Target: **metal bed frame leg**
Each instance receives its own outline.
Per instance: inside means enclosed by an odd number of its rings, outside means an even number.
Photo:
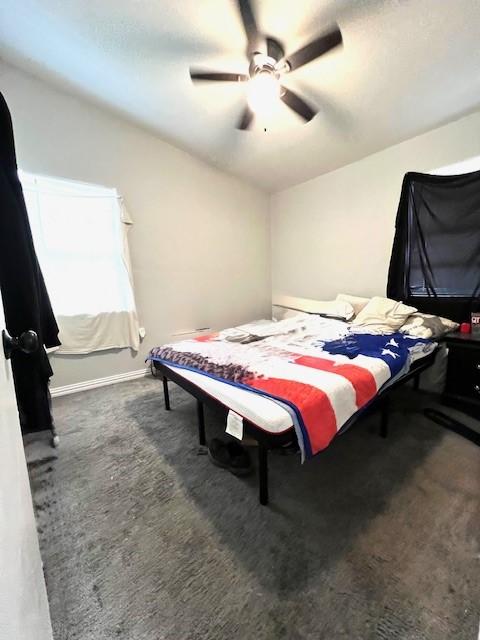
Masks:
[[[381,414],[380,433],[381,438],[387,438],[388,434],[389,405],[390,405],[388,396],[386,396],[381,404]]]
[[[413,387],[415,391],[419,391],[420,379],[420,374],[418,374],[414,377],[413,386]]]
[[[197,411],[198,423],[199,443],[202,447],[206,445],[205,425],[204,412],[203,403],[197,399]]]
[[[259,478],[259,501],[261,505],[267,505],[269,500],[268,489],[268,448],[264,444],[259,442],[258,445]]]
[[[165,406],[166,411],[171,409],[170,404],[169,394],[168,383],[168,379],[166,376],[162,376],[164,396]]]

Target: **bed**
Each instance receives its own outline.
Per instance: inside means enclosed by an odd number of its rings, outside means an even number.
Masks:
[[[240,422],[240,436],[253,438],[258,444],[259,470],[259,500],[262,505],[268,504],[268,451],[294,442],[298,443],[303,461],[315,456],[327,447],[333,439],[353,425],[366,411],[376,405],[382,409],[381,435],[386,437],[388,421],[388,391],[412,378],[417,380],[420,373],[433,364],[437,349],[436,342],[401,334],[373,335],[341,321],[312,315],[300,314],[280,322],[262,321],[152,349],[148,358],[162,377],[166,409],[170,410],[168,382],[173,381],[196,398],[200,444],[206,444],[203,404],[220,407]]]

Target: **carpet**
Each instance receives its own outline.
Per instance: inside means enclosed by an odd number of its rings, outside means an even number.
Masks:
[[[392,394],[391,432],[387,441],[378,437],[378,414],[364,419],[313,460],[302,466],[297,455],[270,454],[271,505],[262,508],[258,503],[256,477],[240,479],[213,466],[198,446],[195,400],[171,384],[172,412],[164,411],[160,380],[148,378],[54,399],[54,412],[61,445],[56,451],[38,437],[26,445],[55,640],[251,640],[338,640],[470,640],[477,639],[480,604],[478,531],[479,527],[480,457],[478,447],[432,423],[419,412],[423,404],[433,406],[431,400],[406,388]],[[207,438],[225,430],[222,416],[206,410]]]

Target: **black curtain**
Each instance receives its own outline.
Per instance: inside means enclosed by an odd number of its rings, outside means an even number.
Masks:
[[[396,229],[388,277],[387,294],[390,298],[404,301],[424,312],[444,316],[459,322],[470,321],[471,312],[480,310],[480,171],[456,176],[438,176],[416,173],[407,173],[404,177],[396,222]]]
[[[59,346],[58,328],[35,252],[21,185],[18,177],[11,116],[4,97],[0,92],[0,287],[3,301],[7,331],[16,338],[27,330],[33,329],[39,337],[40,347],[35,353],[28,355],[16,349],[12,355],[12,367],[21,425],[24,432],[35,431],[52,428],[48,382],[53,373],[44,347]]]

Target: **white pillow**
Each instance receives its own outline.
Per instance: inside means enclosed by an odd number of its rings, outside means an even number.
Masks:
[[[321,301],[310,299],[300,298],[289,296],[275,296],[273,306],[285,307],[289,309],[312,314],[318,314],[342,319],[349,320],[353,317],[354,313],[353,307],[350,303],[342,301]]]
[[[424,338],[438,338],[449,332],[454,331],[460,326],[456,323],[448,319],[430,314],[425,314],[416,312],[409,317],[399,330],[402,333]]]
[[[363,309],[367,304],[371,298],[351,295],[349,294],[345,294],[339,293],[336,298],[337,301],[341,301],[348,302],[352,306],[354,311],[354,315],[357,316]]]
[[[416,308],[405,305],[403,303],[387,298],[377,296],[372,298],[352,322],[352,324],[368,328],[372,333],[391,333],[399,330],[411,314],[417,312]]]

